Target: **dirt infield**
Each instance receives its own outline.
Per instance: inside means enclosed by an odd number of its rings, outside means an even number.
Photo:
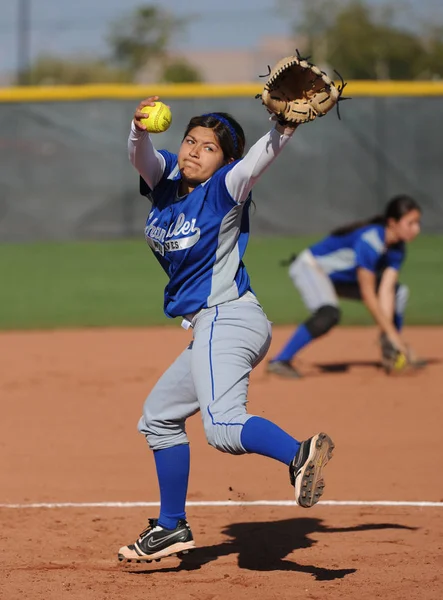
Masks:
[[[153,461],[136,427],[144,398],[154,382],[190,339],[189,333],[174,328],[0,333],[0,391],[2,411],[0,422],[0,522],[0,598],[6,600],[49,600],[63,598],[74,600],[181,599],[211,600],[221,598],[245,600],[374,598],[436,600],[443,597],[443,506],[319,505],[308,511],[292,506],[253,506],[249,501],[294,499],[285,467],[261,456],[229,457],[207,446],[198,414],[188,422],[192,459],[189,501],[242,501],[244,506],[190,506],[188,516],[199,548],[186,559],[171,558],[152,565],[118,565],[115,554],[119,546],[134,540],[149,516],[156,516],[157,508],[107,506],[47,508],[11,507],[31,503],[102,503],[159,501]],[[300,439],[325,429],[336,442],[336,455],[326,471],[325,501],[376,501],[443,502],[443,461],[441,425],[443,418],[443,328],[410,328],[405,335],[419,354],[431,359],[431,364],[421,372],[401,378],[387,377],[380,368],[374,328],[341,328],[303,353],[300,367],[307,377],[299,381],[287,381],[265,373],[261,364],[251,376],[249,412],[273,419]],[[290,330],[278,327],[274,332],[274,348],[279,346]]]

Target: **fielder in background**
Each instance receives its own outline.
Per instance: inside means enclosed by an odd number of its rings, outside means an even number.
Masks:
[[[254,144],[244,157],[245,135],[239,123],[229,114],[222,112],[205,114],[192,118],[186,127],[178,155],[162,150],[157,152],[141,119],[146,117],[143,108],[154,104],[158,96],[144,100],[135,111],[129,139],[130,160],[149,187],[152,206],[145,228],[146,241],[169,278],[164,295],[164,311],[169,318],[181,317],[184,329],[193,328],[193,340],[161,377],[147,397],[138,427],[153,451],[160,492],[160,513],[158,518],[149,520],[149,524],[134,543],[119,549],[118,558],[122,561],[148,562],[194,549],[194,542],[185,511],[190,463],[189,443],[185,429],[186,419],[200,411],[208,443],[220,451],[232,454],[256,453],[284,464],[289,470],[290,480],[295,489],[295,500],[300,506],[308,508],[318,502],[324,486],[322,471],[332,454],[333,444],[328,434],[320,433],[301,443],[278,426],[264,418],[247,414],[246,407],[250,371],[265,357],[271,342],[271,326],[259,302],[251,289],[248,272],[242,260],[249,237],[249,213],[252,187],[290,141],[298,123],[281,118],[279,111],[279,122]],[[333,84],[319,72],[306,77],[307,64],[299,70],[310,90],[316,81],[326,92]],[[306,119],[312,120],[317,110],[314,106],[309,111],[304,93],[301,98]],[[336,103],[322,101],[321,109],[324,113]]]
[[[421,367],[425,362],[414,359],[401,336],[404,314],[409,293],[408,287],[398,281],[399,272],[405,258],[406,244],[416,238],[420,231],[421,209],[415,200],[404,194],[391,199],[382,215],[378,215],[366,221],[349,224],[334,230],[329,236],[315,244],[290,261],[289,274],[311,315],[294,333],[285,346],[267,365],[267,371],[286,377],[298,379],[301,375],[291,362],[301,349],[328,332],[339,323],[341,314],[339,306],[339,297],[363,302],[379,327],[383,366],[387,372],[399,372],[411,367]]]

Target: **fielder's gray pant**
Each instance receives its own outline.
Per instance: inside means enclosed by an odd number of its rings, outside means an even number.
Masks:
[[[355,300],[361,300],[359,286],[355,284],[344,284],[340,283],[334,284],[315,259],[310,250],[304,250],[291,264],[289,268],[289,274],[295,286],[299,291],[305,305],[312,313],[316,312],[321,306],[329,305],[338,307],[339,302],[338,297]],[[396,287],[395,308],[395,313],[400,315],[404,313],[409,296],[409,290],[406,285],[401,284]]]
[[[221,451],[236,454],[246,453],[240,440],[242,426],[250,417],[246,409],[250,371],[265,357],[271,342],[271,326],[255,296],[249,293],[240,299],[225,303],[213,308],[201,310],[193,320],[193,341],[160,378],[145,401],[143,413],[138,426],[139,431],[145,435],[151,449],[155,450],[188,443],[185,427],[186,419],[200,410],[208,443]]]

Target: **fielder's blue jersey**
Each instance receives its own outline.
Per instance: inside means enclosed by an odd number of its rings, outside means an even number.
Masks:
[[[374,224],[361,227],[345,235],[331,235],[310,247],[311,252],[321,267],[332,281],[357,283],[357,269],[361,267],[377,274],[381,272],[384,268],[389,267],[399,270],[405,257],[405,244],[401,243],[387,247],[385,243],[385,226]]]
[[[169,278],[164,294],[164,312],[169,317],[184,316],[215,305],[238,298],[251,289],[249,276],[242,261],[249,237],[249,210],[251,196],[242,204],[236,203],[229,193],[225,183],[226,175],[237,161],[223,167],[214,173],[210,179],[199,185],[191,193],[181,198],[177,196],[181,177],[177,162],[177,155],[161,150],[166,164],[161,180],[149,194],[153,204],[145,226],[145,238]]]

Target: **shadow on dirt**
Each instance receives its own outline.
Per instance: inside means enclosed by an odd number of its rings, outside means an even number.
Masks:
[[[343,373],[349,371],[355,367],[366,367],[379,370],[384,370],[381,361],[344,361],[342,362],[321,363],[314,366],[322,373]],[[439,359],[428,358],[430,359],[423,359],[423,363],[418,367],[413,369],[404,374],[412,374],[420,372],[427,366],[443,362]]]
[[[357,568],[328,568],[311,565],[301,565],[293,560],[285,559],[288,555],[295,551],[312,547],[319,542],[309,536],[313,534],[339,533],[393,529],[415,530],[415,528],[393,523],[366,524],[350,527],[335,528],[326,526],[321,519],[309,518],[300,518],[277,521],[265,522],[233,523],[223,529],[222,533],[232,539],[217,545],[200,547],[182,559],[181,564],[173,568],[150,567],[141,569],[127,571],[134,574],[146,574],[156,572],[174,572],[186,570],[190,571],[202,568],[202,566],[216,560],[220,557],[234,554],[238,554],[238,565],[240,569],[259,571],[289,571],[306,573],[312,575],[317,581],[330,581],[342,578],[356,572]]]

